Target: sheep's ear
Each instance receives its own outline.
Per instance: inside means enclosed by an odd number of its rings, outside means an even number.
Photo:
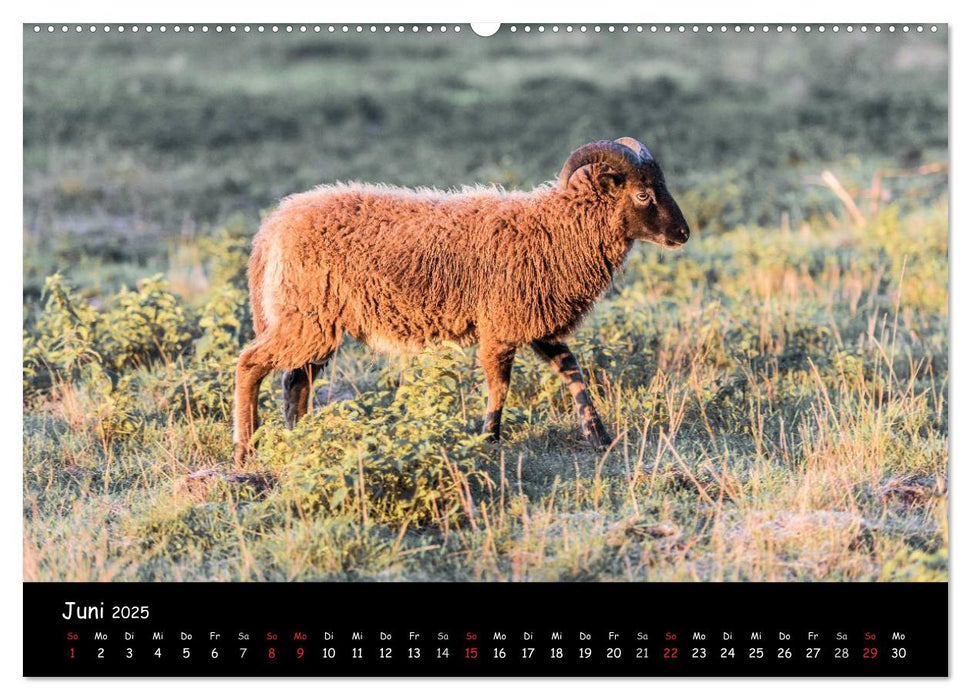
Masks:
[[[592,164],[587,164],[577,169],[570,177],[568,185],[570,189],[589,188],[593,185]]]
[[[606,164],[600,166],[599,170],[596,175],[597,184],[603,191],[611,191],[623,185],[625,180],[624,176]]]

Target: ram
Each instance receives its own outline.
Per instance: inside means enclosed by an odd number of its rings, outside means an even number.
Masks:
[[[483,431],[497,439],[515,352],[527,344],[562,378],[571,392],[585,438],[599,448],[612,442],[589,396],[577,361],[565,342],[607,287],[637,239],[673,249],[687,242],[690,232],[680,209],[668,191],[661,170],[643,143],[627,137],[582,145],[567,158],[557,181],[526,192],[507,192],[497,188],[475,187],[449,192],[351,183],[328,186],[288,197],[265,220],[255,239],[249,266],[250,295],[257,338],[241,352],[236,372],[234,434],[236,466],[244,464],[258,420],[257,407],[260,383],[272,370],[284,370],[284,420],[290,428],[306,413],[315,375],[336,352],[346,334],[383,353],[411,353],[443,340],[478,346],[478,358],[485,372],[488,396]]]

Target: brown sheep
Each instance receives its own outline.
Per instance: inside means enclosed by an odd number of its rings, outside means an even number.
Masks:
[[[393,353],[415,352],[439,340],[479,346],[478,357],[486,376],[488,399],[483,431],[498,439],[501,415],[516,350],[527,344],[558,373],[572,394],[584,435],[598,448],[612,442],[586,390],[578,362],[562,339],[570,335],[606,288],[637,239],[676,249],[688,240],[689,230],[681,211],[666,188],[662,172],[646,148],[633,138],[592,142],[572,152],[562,169],[558,181],[524,193],[481,187],[449,192],[356,184],[325,186],[284,199],[280,207],[265,219],[256,237],[249,265],[250,296],[257,338],[240,355],[236,375],[234,438],[236,467],[245,462],[256,425],[258,392],[262,379],[273,370],[284,370],[285,422],[290,428],[307,412],[314,376],[334,354],[346,332],[375,350]]]

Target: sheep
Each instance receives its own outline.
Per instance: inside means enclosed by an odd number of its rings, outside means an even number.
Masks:
[[[497,441],[515,353],[526,344],[559,375],[571,393],[584,437],[598,449],[613,442],[590,399],[578,361],[565,342],[607,287],[637,239],[674,249],[688,241],[689,229],[682,212],[666,188],[662,171],[646,147],[634,138],[590,142],[572,151],[555,182],[524,192],[478,186],[455,191],[412,189],[356,183],[329,185],[285,198],[274,212],[267,216],[255,238],[248,270],[256,339],[241,352],[236,371],[234,419],[234,461],[238,469],[247,459],[258,420],[257,403],[260,382],[273,370],[283,370],[284,422],[290,428],[307,412],[314,379],[349,334],[380,353],[412,353],[444,340],[468,346],[478,343],[477,357],[485,373],[488,399],[482,431]]]

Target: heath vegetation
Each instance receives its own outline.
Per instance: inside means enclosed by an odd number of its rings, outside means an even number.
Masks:
[[[509,36],[282,36],[33,36],[25,33],[24,426],[24,576],[29,580],[946,580],[948,468],[947,60],[945,36]],[[253,335],[244,268],[259,217],[283,195],[342,178],[450,187],[477,181],[527,188],[555,177],[566,154],[584,142],[630,134],[642,139],[657,157],[694,234],[676,253],[641,244],[572,343],[615,445],[600,454],[580,437],[570,395],[546,365],[524,352],[517,358],[500,445],[478,436],[485,402],[473,351],[450,345],[414,358],[383,359],[348,341],[314,386],[316,407],[292,431],[284,429],[279,374],[263,384],[258,447],[243,471],[232,471],[232,384],[238,351]]]

